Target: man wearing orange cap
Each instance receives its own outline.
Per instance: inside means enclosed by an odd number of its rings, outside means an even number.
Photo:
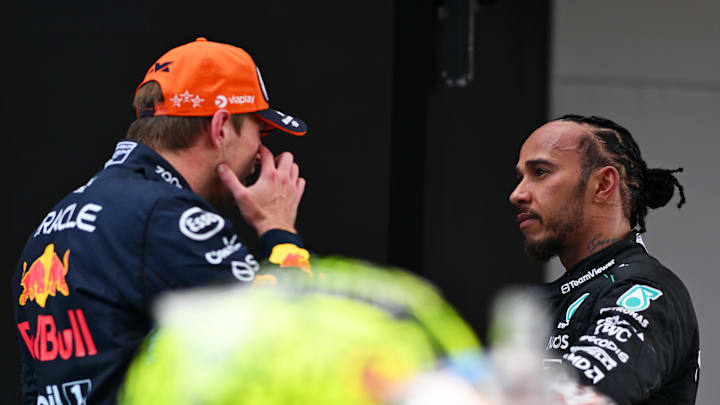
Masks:
[[[118,386],[136,349],[152,327],[151,307],[156,297],[167,291],[225,282],[252,283],[261,264],[237,237],[231,222],[217,213],[216,206],[236,204],[247,223],[253,227],[260,238],[260,254],[274,264],[299,267],[310,274],[309,255],[295,229],[295,219],[305,183],[290,152],[274,156],[261,142],[261,137],[274,128],[300,137],[308,131],[304,121],[269,108],[268,97],[260,72],[250,56],[240,48],[200,39],[173,49],[154,62],[136,92],[134,103],[138,116],[101,171],[54,206],[28,239],[13,277],[14,309],[21,351],[23,402],[41,405],[114,403]],[[242,180],[253,172],[258,156],[261,166],[257,181],[249,186]]]

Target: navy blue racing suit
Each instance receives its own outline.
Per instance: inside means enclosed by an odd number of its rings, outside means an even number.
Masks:
[[[688,291],[677,276],[648,254],[639,234],[633,230],[628,237],[584,259],[556,281],[540,287],[542,297],[548,304],[548,313],[551,317],[551,334],[548,338],[543,368],[567,367],[575,372],[581,383],[592,386],[621,405],[638,404],[668,404],[677,405],[694,404],[699,380],[700,356],[698,323]]]
[[[213,206],[191,190],[185,179],[164,159],[149,147],[137,142],[121,141],[103,170],[59,202],[29,237],[13,275],[14,311],[21,350],[21,379],[23,404],[54,405],[97,404],[114,403],[117,391],[133,354],[152,327],[152,302],[162,292],[216,283],[252,282],[259,267],[259,262],[238,238],[230,221],[218,214]],[[277,246],[282,246],[281,255],[292,256],[295,264],[298,257],[308,257],[299,235],[280,230],[270,230],[260,237],[260,246],[263,257],[269,258]],[[284,257],[276,258],[276,262],[282,263]]]

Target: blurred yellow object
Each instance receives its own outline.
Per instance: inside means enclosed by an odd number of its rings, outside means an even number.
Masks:
[[[423,373],[480,351],[480,344],[472,330],[431,284],[405,271],[378,267],[366,262],[343,258],[314,258],[312,271],[319,276],[311,278],[302,272],[288,272],[278,267],[264,268],[259,275],[263,279],[275,278],[273,283],[259,283],[251,288],[213,288],[173,294],[163,298],[156,310],[158,328],[146,340],[130,369],[119,399],[121,405],[162,404],[315,404],[385,404],[402,389],[404,383]]]

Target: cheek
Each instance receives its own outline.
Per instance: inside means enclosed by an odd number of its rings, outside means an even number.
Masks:
[[[253,136],[249,133],[245,140],[245,144],[244,146],[249,153],[256,153],[261,143],[259,136]]]
[[[541,215],[557,213],[561,215],[564,213],[558,211],[563,209],[568,201],[568,197],[572,194],[573,190],[571,190],[561,184],[556,184],[550,183],[545,186],[546,187],[538,188],[535,193],[535,201],[538,208],[537,208]]]

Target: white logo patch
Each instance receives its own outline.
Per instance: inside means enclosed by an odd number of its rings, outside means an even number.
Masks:
[[[563,350],[569,348],[569,335],[554,335],[549,338],[546,348],[546,350],[555,349],[561,349]]]
[[[179,229],[184,235],[193,240],[200,241],[207,240],[216,234],[224,227],[225,221],[221,216],[204,210],[199,207],[194,207],[185,211],[181,216],[179,220]]]
[[[569,293],[573,289],[592,279],[606,270],[615,264],[615,258],[600,267],[592,269],[582,276],[575,280],[571,280],[561,286],[561,292],[563,295]]]
[[[168,170],[159,165],[156,165],[155,173],[159,175],[164,181],[177,187],[178,188],[182,189],[179,179],[176,177]]]
[[[233,94],[229,99],[230,104],[253,104],[255,99],[255,95],[247,95],[247,94],[239,96]]]
[[[226,236],[222,238],[224,246],[223,248],[205,253],[205,257],[208,263],[216,265],[221,263],[223,260],[242,248],[242,244],[236,240],[238,239],[237,235],[233,235],[233,236],[229,241]]]
[[[124,163],[131,153],[137,146],[137,142],[127,141],[122,141],[117,144],[116,148],[112,157],[106,162],[104,167],[106,168],[109,166]]]
[[[283,117],[281,121],[286,125],[290,125],[295,128],[299,127],[300,124],[291,116],[278,111],[275,111],[276,113],[282,117]]]
[[[230,104],[234,105],[239,104],[254,104],[255,96],[247,94],[239,95],[234,94],[229,97],[222,95],[218,95],[215,100],[215,105],[219,108],[223,108]]]
[[[176,93],[170,100],[175,107],[179,107],[185,103],[192,103],[193,108],[200,107],[205,100],[201,98],[198,94],[192,94],[186,89],[184,93],[178,94]]]
[[[85,405],[87,397],[92,387],[92,383],[90,379],[85,379],[83,380],[73,381],[71,382],[63,383],[62,386],[63,393],[68,404],[79,405]],[[55,405],[59,404],[56,400]]]
[[[259,264],[255,258],[251,254],[247,254],[244,261],[235,260],[231,262],[231,267],[233,275],[239,280],[248,282],[252,281],[255,277],[255,273],[259,270]]]
[[[228,102],[227,98],[223,95],[218,95],[215,100],[215,105],[219,108],[223,108],[227,106]]]
[[[609,336],[619,342],[625,343],[634,335],[629,329],[618,325],[622,325],[626,324],[630,326],[626,321],[620,321],[615,317],[598,320],[594,333],[595,336],[602,334]]]
[[[44,219],[32,237],[37,237],[41,232],[45,235],[68,229],[76,229],[91,233],[96,229],[95,222],[97,219],[97,214],[104,208],[96,204],[90,203],[83,205],[76,215],[77,202],[58,210],[49,212]]]
[[[649,324],[649,320],[645,319],[641,314],[636,313],[636,312],[623,307],[609,307],[600,309],[600,315],[608,311],[613,311],[623,313],[629,315],[635,319],[643,328],[647,328]]]
[[[641,245],[645,248],[645,249],[647,253],[647,248],[641,235],[641,234],[638,233],[636,236],[635,240],[636,242],[637,243]]]
[[[36,404],[41,405],[60,405],[64,404],[77,405],[85,405],[87,397],[92,387],[92,383],[90,379],[84,379],[70,382],[62,383],[61,388],[56,384],[46,386],[45,395],[40,393],[36,399]],[[61,392],[64,397],[64,402],[61,396]]]
[[[605,375],[598,367],[594,365],[588,360],[586,358],[575,353],[568,353],[562,356],[575,367],[584,372],[582,373],[594,383],[592,384],[596,384],[603,379]]]
[[[582,351],[587,353],[596,359],[609,371],[617,367],[618,363],[609,356],[607,352],[603,349],[598,347],[590,346],[573,346],[570,350],[574,353],[578,351]]]

